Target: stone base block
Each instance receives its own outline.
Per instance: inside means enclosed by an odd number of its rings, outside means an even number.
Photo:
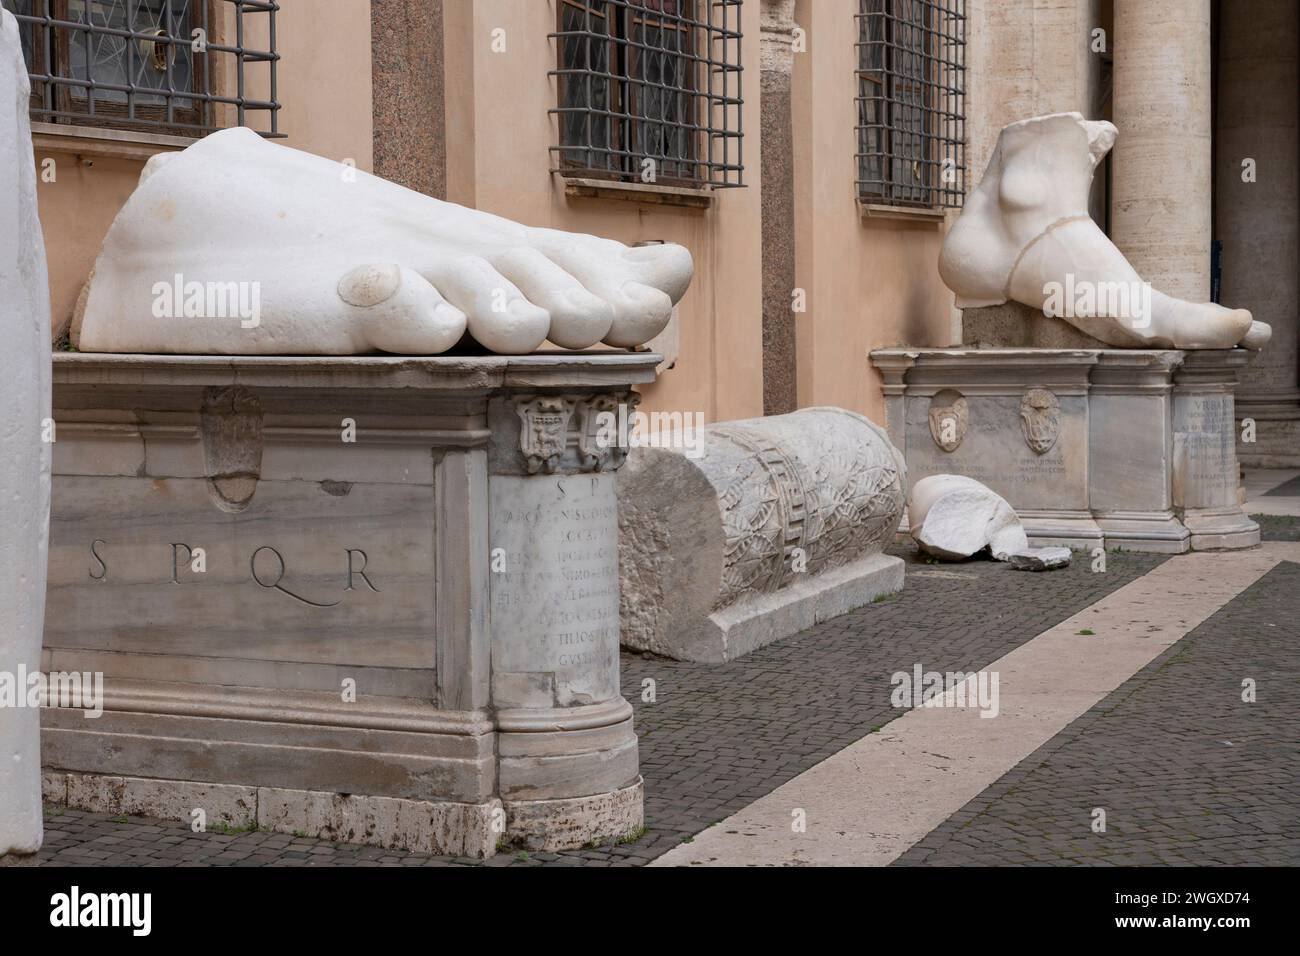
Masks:
[[[536,851],[550,852],[637,838],[644,829],[644,783],[639,777],[634,784],[616,791],[583,797],[545,800],[505,801],[507,833],[506,840],[509,844]]]
[[[68,773],[44,771],[42,775],[42,801],[47,804],[66,805],[68,796]]]
[[[484,858],[492,855],[505,828],[505,814],[497,799],[480,804],[423,801],[299,790],[74,773],[45,773],[46,801],[92,812],[144,816],[193,822],[201,809],[207,827],[219,824],[235,828],[271,830],[316,838],[425,853]]]
[[[481,804],[434,802],[304,791],[263,788],[258,791],[257,822],[260,828],[352,843],[382,846],[416,852],[482,858],[492,856],[505,825],[500,802],[495,799]]]
[[[220,823],[232,827],[247,827],[257,821],[257,787],[93,774],[67,773],[66,778],[66,806],[91,812],[132,815],[191,821],[195,818],[194,810],[201,810],[208,825]]]
[[[708,628],[711,632],[706,639],[695,644],[683,654],[683,659],[707,663],[720,663],[736,659],[758,648],[798,633],[824,621],[871,603],[881,596],[897,593],[904,588],[904,562],[899,558],[883,554],[873,554],[855,560],[838,568],[795,582],[778,592],[756,596],[710,615]]]
[[[1096,520],[1105,535],[1107,548],[1152,553],[1180,554],[1191,550],[1190,533],[1173,514],[1147,513],[1113,513],[1097,516]]]
[[[1090,514],[1085,513],[1073,516],[1059,513],[1045,514],[1030,512],[1020,512],[1020,518],[1032,547],[1065,547],[1074,550],[1090,551],[1095,548],[1106,546],[1105,534]]]
[[[1239,508],[1190,511],[1184,513],[1181,520],[1190,533],[1190,545],[1193,550],[1234,550],[1257,546],[1261,540],[1260,526]]]
[[[1005,347],[1046,349],[1107,349],[1107,345],[1095,339],[1061,319],[1047,316],[1040,310],[1011,301],[999,306],[964,309],[962,320],[963,344],[978,348]]]

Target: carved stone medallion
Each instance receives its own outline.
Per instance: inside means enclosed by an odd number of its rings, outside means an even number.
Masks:
[[[529,474],[535,474],[539,472],[554,473],[567,446],[569,421],[573,411],[574,402],[560,397],[540,397],[517,404],[516,409],[521,420],[520,449],[526,461]]]
[[[1052,391],[1044,388],[1031,388],[1025,392],[1021,402],[1020,413],[1022,432],[1028,446],[1038,455],[1046,454],[1055,444],[1059,436],[1060,426],[1060,406],[1057,398]]]
[[[634,392],[621,399],[612,395],[598,395],[578,402],[579,427],[578,440],[581,468],[598,472],[618,470],[625,461],[628,453],[626,427],[631,414],[641,397]]]
[[[969,424],[969,407],[966,398],[955,390],[945,389],[934,396],[931,400],[929,412],[929,424],[933,440],[943,450],[950,453],[956,450],[961,444],[967,432]]]

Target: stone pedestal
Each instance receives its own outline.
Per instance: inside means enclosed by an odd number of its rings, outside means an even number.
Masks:
[[[1180,553],[1190,549],[1189,534],[1174,513],[1172,491],[1174,476],[1172,413],[1173,375],[1184,353],[1166,350],[1098,350],[1089,377],[1089,505],[1109,547],[1148,552]]]
[[[630,386],[653,380],[657,354],[564,354],[510,358],[256,358],[63,354],[55,362],[55,454],[48,613],[43,664],[47,670],[103,673],[104,715],[49,708],[42,714],[46,797],[89,809],[241,824],[437,853],[489,856],[500,842],[553,849],[624,836],[642,824],[641,783],[630,707],[619,692],[616,470],[622,450],[595,446],[588,429],[595,409],[626,400]]]
[[[1242,511],[1239,488],[1234,407],[1234,394],[1240,370],[1248,366],[1251,356],[1241,350],[1187,352],[1175,376],[1173,416],[1173,502],[1180,519],[1189,532],[1193,550],[1234,549],[1260,544],[1260,527]]]
[[[1088,391],[1096,353],[1076,350],[983,349],[888,349],[872,352],[872,361],[884,378],[889,437],[905,456],[909,483],[937,474],[961,474],[981,482],[1013,504],[1034,544],[1057,544],[1080,549],[1102,545],[1103,534],[1090,510]],[[1032,445],[1024,431],[1025,414],[1031,417],[1036,429]]]
[[[1247,352],[1112,349],[886,349],[872,352],[872,361],[884,378],[890,438],[904,453],[911,482],[935,474],[961,474],[983,482],[1015,507],[1033,544],[1175,553],[1196,549],[1251,547],[1259,542],[1258,530],[1237,504],[1237,469],[1231,405],[1237,370],[1250,360]]]
[[[1043,310],[1031,307],[1015,301],[1008,301],[1000,306],[962,309],[963,345],[974,348],[1079,349],[1106,349],[1106,344],[1090,336],[1061,319],[1043,314]]]

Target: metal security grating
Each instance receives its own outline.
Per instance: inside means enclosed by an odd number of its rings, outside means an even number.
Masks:
[[[558,0],[557,59],[557,107],[558,145],[551,148],[559,172],[572,176],[693,187],[743,187],[742,128],[743,110],[740,14],[741,0]]]
[[[277,0],[0,0],[18,21],[32,88],[31,115],[36,120],[200,136],[222,127],[224,118],[234,119],[234,125],[249,125],[250,112],[266,116],[262,136],[279,137],[275,41]],[[248,95],[246,66],[265,63],[267,99]],[[247,39],[254,31],[261,38],[256,45]],[[229,108],[229,117],[220,115],[222,103]]]
[[[858,20],[858,157],[858,195],[863,202],[898,206],[959,207],[965,194],[965,0],[860,0]]]

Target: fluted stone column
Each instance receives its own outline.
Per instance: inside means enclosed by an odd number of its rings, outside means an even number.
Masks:
[[[1201,301],[1209,298],[1212,197],[1211,0],[1115,0],[1113,117],[1120,134],[1113,153],[1112,238],[1141,275],[1160,290],[1178,297]]]
[[[760,157],[762,198],[761,209],[763,290],[763,379],[764,413],[770,415],[792,412],[797,407],[795,315],[791,297],[795,284],[794,190],[791,91],[794,0],[763,0],[760,37],[761,105]]]
[[[1239,416],[1300,418],[1297,349],[1300,277],[1300,99],[1300,9],[1294,0],[1236,0],[1223,6],[1219,24],[1218,145],[1216,156],[1216,235],[1222,242],[1222,296],[1224,303],[1251,309],[1257,319],[1272,325],[1273,339],[1242,374],[1237,406]],[[1243,181],[1243,160],[1254,160],[1254,182]]]

